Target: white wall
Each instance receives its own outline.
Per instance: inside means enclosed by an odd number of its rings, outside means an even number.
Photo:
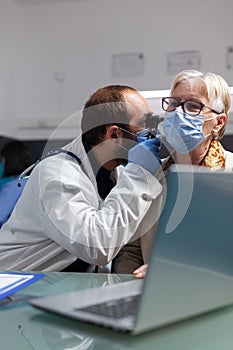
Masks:
[[[163,0],[7,0],[0,0],[0,64],[1,120],[4,125],[1,134],[11,135],[15,133],[21,137],[47,137],[55,125],[82,108],[84,102],[94,90],[103,85],[119,83],[131,85],[141,90],[168,89],[173,76],[167,69],[167,53],[194,49],[200,52],[201,62],[200,69],[204,71],[213,71],[220,74],[228,81],[229,85],[233,85],[233,70],[226,67],[226,57],[227,47],[233,45],[233,0],[192,1],[184,0],[169,1]],[[112,55],[119,54],[136,53],[144,54],[144,71],[142,75],[126,77],[112,77]]]
[[[5,7],[5,4],[0,2],[1,7],[0,8],[0,116],[1,124],[0,131],[1,129],[0,135],[6,135],[13,136],[17,134],[17,119],[16,121],[17,109],[16,98],[18,91],[18,84],[15,78],[15,64],[14,66],[15,58],[15,49],[13,41],[14,35],[14,29],[17,23],[18,10],[14,4],[13,5],[10,0]]]

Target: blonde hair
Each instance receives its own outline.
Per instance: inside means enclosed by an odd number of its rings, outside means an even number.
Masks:
[[[171,92],[182,82],[194,80],[199,80],[204,83],[206,91],[206,96],[212,108],[221,113],[225,113],[228,120],[230,110],[231,100],[229,87],[226,81],[219,75],[210,72],[204,73],[194,70],[184,70],[176,75],[172,83],[171,88]],[[226,127],[226,122],[215,137],[221,139],[224,135]]]

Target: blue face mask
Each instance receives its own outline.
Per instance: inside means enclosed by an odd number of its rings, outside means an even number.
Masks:
[[[0,161],[0,178],[2,178],[4,173],[4,166],[3,162]]]
[[[179,153],[186,154],[190,152],[203,142],[207,138],[202,131],[202,127],[205,119],[204,115],[198,115],[198,117],[193,117],[186,114],[180,109],[177,108],[175,111],[170,112],[166,112],[166,116],[163,124],[163,128],[166,139],[169,144]]]

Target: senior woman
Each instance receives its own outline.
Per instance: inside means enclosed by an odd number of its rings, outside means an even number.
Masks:
[[[181,164],[189,164],[205,166],[214,169],[221,169],[233,171],[233,153],[225,150],[219,140],[224,136],[231,102],[228,84],[221,76],[213,73],[204,73],[194,70],[185,70],[176,75],[171,86],[171,92],[169,97],[162,98],[162,107],[165,112],[165,119],[161,127],[163,136],[165,136],[165,143],[167,147],[171,152],[169,157],[163,160],[162,166],[165,171],[172,163]],[[114,260],[112,266],[112,271],[116,273],[134,273],[136,277],[141,278],[145,276],[147,269],[148,255],[151,238],[151,234],[145,234],[139,239],[125,246]]]

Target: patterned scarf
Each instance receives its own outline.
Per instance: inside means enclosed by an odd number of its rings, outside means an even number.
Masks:
[[[215,169],[225,168],[225,164],[224,149],[220,142],[217,140],[212,140],[209,147],[208,151],[203,160],[201,163],[202,166],[205,166],[210,168]],[[171,164],[174,164],[174,160],[172,156],[172,154],[168,159],[163,166],[163,169],[167,169]]]
[[[224,151],[223,147],[219,141],[217,140],[213,140],[211,143],[207,153],[202,162],[201,165],[216,169],[225,168],[225,164]]]

